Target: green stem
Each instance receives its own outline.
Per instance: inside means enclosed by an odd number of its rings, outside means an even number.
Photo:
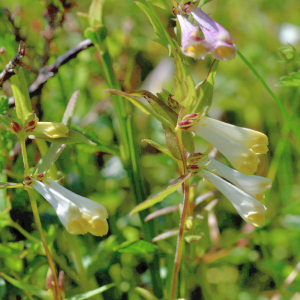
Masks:
[[[123,150],[122,161],[129,177],[131,188],[136,204],[140,203],[146,199],[146,193],[143,178],[140,171],[139,160],[139,156],[134,143],[134,138],[133,121],[131,116],[128,116],[128,111],[126,103],[122,97],[116,95],[112,95],[113,104],[120,126],[120,138]],[[118,90],[121,90],[119,83],[113,71],[112,60],[108,50],[102,51],[98,45],[97,47],[101,56],[102,64],[107,81],[110,88]],[[154,293],[156,297],[161,298],[163,297],[163,288],[159,271],[159,264],[160,260],[157,251],[150,265],[150,269]],[[149,222],[148,223],[144,222],[144,219],[147,215],[147,211],[143,211],[139,215],[141,219],[142,227],[145,234],[145,239],[150,243],[155,236],[155,232],[153,223]],[[101,45],[106,49],[105,45]],[[128,107],[130,107],[129,103]]]
[[[240,57],[249,68],[263,85],[267,91],[275,101],[277,105],[287,122],[289,126],[295,135],[295,136],[299,143],[300,143],[300,135],[299,130],[295,124],[293,123],[292,119],[287,112],[285,108],[278,98],[277,98],[273,92],[266,83],[264,79],[262,77],[255,69],[247,59],[243,56],[239,50],[237,52]]]
[[[33,188],[29,187],[26,188],[26,189],[28,193],[30,200],[34,217],[38,232],[45,250],[49,265],[50,269],[51,269],[54,282],[55,298],[55,300],[60,300],[58,282],[56,269],[49,249],[47,245],[46,239],[44,235],[40,219],[36,201]]]
[[[25,172],[25,176],[29,176],[30,174],[28,162],[27,155],[26,147],[25,142],[25,138],[20,138],[20,142],[22,154],[24,164]]]

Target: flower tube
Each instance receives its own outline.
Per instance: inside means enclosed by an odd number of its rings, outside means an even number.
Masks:
[[[257,154],[264,154],[268,152],[268,137],[264,134],[260,132],[246,128],[240,127],[233,125],[220,121],[204,116],[200,120],[199,124],[205,126],[224,137],[229,139],[244,146],[248,148]]]
[[[202,126],[201,121],[195,125],[191,128],[195,133],[207,141],[219,150],[229,161],[234,167],[236,169],[244,174],[248,175],[252,175],[256,172],[259,161],[258,156],[252,151],[246,147],[218,133],[214,131],[208,126]]]
[[[192,58],[199,59],[204,59],[206,55],[209,51],[210,50],[210,46],[200,35],[198,26],[193,25],[185,16],[180,13],[178,15],[177,13],[177,18],[180,24],[181,30],[181,44],[182,52],[187,56],[194,57]]]
[[[221,193],[225,195],[227,199],[231,202],[237,211],[244,220],[254,226],[260,227],[264,224],[265,220],[265,213],[266,209],[264,205],[240,189],[226,181],[214,174],[206,170],[201,170],[198,174],[213,184]]]
[[[261,198],[266,190],[270,189],[272,184],[271,180],[260,176],[250,175],[245,175],[211,158],[206,161],[210,163],[206,165],[205,169],[212,171],[218,175],[226,179],[231,182],[240,189],[259,201],[261,201]]]
[[[235,56],[237,51],[236,46],[232,43],[231,38],[229,32],[203,12],[202,10],[193,4],[188,4],[187,2],[186,6],[185,11],[193,16],[195,20],[199,25],[202,31],[206,41],[210,44],[211,48],[211,53],[216,59],[223,60],[227,61],[233,59]]]
[[[108,233],[108,225],[107,221],[108,215],[105,207],[102,205],[84,197],[78,195],[61,186],[51,179],[44,180],[46,184],[32,178],[32,187],[38,191],[52,206],[55,210],[58,217],[69,233],[74,234],[85,234],[88,232],[96,236],[102,236]]]

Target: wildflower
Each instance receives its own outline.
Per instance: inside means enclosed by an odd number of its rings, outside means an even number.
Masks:
[[[191,23],[183,14],[182,14],[181,9],[177,15],[177,18],[180,24],[181,30],[181,44],[182,52],[186,55],[192,57],[196,59],[204,59],[206,55],[209,51],[210,49],[210,45],[201,37],[199,32],[199,28]]]
[[[260,202],[247,193],[241,189],[224,180],[220,177],[204,169],[197,173],[202,177],[211,182],[219,191],[225,195],[227,199],[231,202],[237,211],[244,220],[254,226],[258,226],[259,227],[263,225],[265,221],[265,213],[266,209],[264,205]],[[243,182],[241,180],[239,183]]]
[[[206,41],[211,47],[211,53],[216,59],[228,61],[234,58],[236,54],[237,50],[235,45],[231,41],[231,37],[228,31],[223,28],[223,27],[208,16],[199,8],[193,4],[187,2],[185,6],[185,11],[193,16],[195,20],[199,25],[202,31]]]
[[[226,179],[232,183],[237,187],[246,193],[254,198],[259,201],[263,200],[265,191],[271,188],[272,182],[268,179],[260,176],[250,175],[245,175],[211,158],[208,159],[209,163],[206,165],[206,169],[212,171],[216,174]]]
[[[194,125],[190,124],[188,128],[203,138],[219,150],[230,162],[237,170],[247,175],[252,175],[257,170],[257,166],[259,162],[258,154],[265,154],[268,150],[268,137],[262,133],[249,129],[236,126],[212,119],[203,115],[198,122],[193,119]],[[178,124],[181,127],[180,121]],[[184,129],[183,125],[182,129]]]
[[[85,234],[88,232],[96,236],[102,236],[108,233],[108,225],[107,221],[108,215],[105,207],[102,205],[72,192],[50,179],[46,179],[44,183],[35,179],[32,179],[32,187],[38,191],[52,206],[55,210],[58,217],[69,233],[74,234]]]

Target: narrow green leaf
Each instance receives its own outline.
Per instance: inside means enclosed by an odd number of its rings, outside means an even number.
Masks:
[[[166,10],[172,10],[172,4],[171,6],[169,0],[168,2],[165,0],[146,0],[151,3],[151,4]]]
[[[28,90],[28,88],[24,73],[22,66],[18,71],[18,76],[20,84],[20,90],[24,97],[25,102],[25,106],[26,106],[28,111],[31,112],[33,112],[30,98]]]
[[[210,108],[211,104],[212,104],[213,94],[216,72],[218,65],[219,61],[218,60],[214,60],[210,68],[207,78],[200,84],[195,88],[197,93],[197,100],[198,98],[196,105],[189,110],[188,113],[197,113],[201,112],[204,108]]]
[[[96,146],[92,146],[87,144],[79,144],[77,145],[77,149],[79,149],[84,152],[91,154],[93,153],[100,152],[115,155],[120,157],[120,151],[116,147],[110,146],[105,145],[97,143],[97,145]]]
[[[151,93],[145,90],[136,90],[138,91],[127,92],[127,94],[132,96],[145,98],[156,112],[171,123],[172,123],[174,127],[176,126],[178,117],[177,113],[160,99],[158,97]]]
[[[190,236],[185,236],[185,241],[190,244],[191,243],[201,240],[204,236],[205,235],[188,235]]]
[[[43,299],[47,300],[51,300],[51,299],[48,294],[44,289],[37,288],[36,286],[30,285],[17,280],[3,273],[0,273],[1,276],[10,283],[16,287],[28,292]]]
[[[190,174],[180,176],[179,178],[175,180],[165,189],[154,196],[144,201],[138,205],[130,212],[130,216],[134,215],[133,214],[143,210],[147,208],[151,207],[155,204],[161,202],[165,197],[174,192],[179,188],[182,183],[186,181],[190,177],[192,173],[188,173]]]
[[[156,251],[157,247],[151,243],[147,242],[143,240],[139,240],[137,241],[132,241],[134,242],[128,241],[123,243],[114,249],[114,251],[123,253],[142,254],[152,253]]]
[[[70,130],[67,137],[55,138],[50,138],[46,136],[41,134],[37,135],[32,135],[32,136],[46,140],[54,144],[71,144],[82,143],[92,145],[92,146],[97,144],[91,141],[82,134],[76,131],[72,130]]]
[[[108,284],[94,290],[89,291],[85,293],[76,295],[65,299],[66,300],[80,300],[87,299],[91,297],[99,294],[104,292],[109,289],[115,286],[115,284]]]
[[[11,127],[10,124],[12,120],[8,117],[3,115],[0,115],[0,126],[6,130],[12,133],[14,133],[14,132]]]
[[[13,85],[11,85],[11,86],[15,100],[15,105],[16,111],[18,118],[24,121],[26,121],[26,120],[31,114],[32,109],[27,107],[26,99],[17,86]]]
[[[136,106],[142,111],[148,115],[151,115],[166,126],[174,129],[175,127],[170,121],[159,114],[150,107],[147,106],[131,95],[128,94],[128,93],[115,90],[111,89],[110,89],[103,91],[105,92],[109,92],[112,94],[116,95],[121,96],[129,100],[132,104]]]
[[[143,139],[142,142],[146,142],[152,146],[153,147],[157,149],[168,156],[173,159],[175,159],[172,155],[169,150],[164,148],[164,147],[157,143],[151,140],[147,139]]]
[[[163,125],[166,141],[168,148],[173,157],[178,160],[182,160],[181,155],[180,148],[178,142],[178,140],[176,134],[172,129],[168,127]]]
[[[92,0],[92,2],[89,8],[89,18],[90,26],[94,27],[92,26],[102,25],[102,13],[104,0]]]
[[[65,147],[65,145],[51,144],[46,153],[39,161],[34,170],[33,173],[34,175],[37,171],[37,174],[40,174],[45,172],[49,170],[50,168],[54,163],[60,155]]]
[[[135,2],[145,13],[148,17],[156,33],[160,40],[160,44],[164,46],[164,47],[168,49],[168,41],[171,46],[173,43],[173,42],[168,34],[165,34],[165,31],[163,25],[162,25],[160,20],[143,4],[139,2]],[[171,39],[171,44],[170,42]]]
[[[21,183],[16,183],[4,182],[0,182],[0,189],[11,188],[23,188],[23,184]]]
[[[98,26],[90,27],[85,30],[84,34],[86,38],[90,39],[93,43],[95,45],[101,45],[102,47],[104,46],[103,41],[105,40],[107,33],[105,26],[99,25]]]
[[[158,300],[158,298],[157,298],[151,293],[147,290],[143,288],[139,287],[136,287],[135,289],[141,296],[147,300]]]
[[[182,132],[182,139],[184,147],[190,154],[193,154],[195,152],[195,148],[193,136],[192,132],[184,130]]]
[[[75,91],[72,95],[69,101],[65,111],[64,114],[63,118],[61,123],[68,127],[70,129],[71,120],[73,116],[77,100],[78,96],[80,92],[79,91]]]

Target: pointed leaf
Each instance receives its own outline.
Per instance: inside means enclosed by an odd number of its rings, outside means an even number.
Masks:
[[[182,183],[189,179],[192,173],[188,173],[190,174],[180,176],[179,178],[175,180],[165,189],[154,196],[142,202],[138,205],[130,212],[130,216],[132,216],[132,214],[136,213],[152,206],[157,203],[161,202],[165,197],[174,192],[179,188]]]
[[[168,148],[173,157],[178,160],[182,160],[179,146],[178,141],[176,134],[172,129],[168,127],[163,125],[166,141]]]
[[[150,220],[159,216],[161,216],[177,210],[179,210],[180,205],[172,205],[174,206],[170,206],[157,210],[154,212],[150,214],[145,218],[145,222],[149,221]]]
[[[165,0],[146,0],[151,3],[151,4],[166,10],[172,10],[172,4],[171,6],[168,0],[168,2]]]
[[[89,291],[85,293],[76,295],[65,299],[66,300],[80,300],[87,299],[91,297],[99,294],[104,292],[109,289],[115,286],[115,284],[108,284],[94,290]]]
[[[80,92],[79,91],[75,91],[72,95],[69,101],[64,114],[63,119],[61,123],[68,127],[70,129],[71,120],[73,116],[77,100],[78,96]]]
[[[14,132],[11,127],[10,124],[12,120],[8,117],[3,115],[0,115],[0,126],[6,130],[12,133],[14,133]]]
[[[175,236],[179,234],[179,230],[177,229],[175,230],[170,230],[161,234],[160,234],[154,238],[153,237],[152,242],[156,242],[162,240]]]
[[[40,174],[45,172],[49,170],[50,168],[61,154],[66,145],[62,144],[64,145],[51,144],[46,153],[39,161],[35,168],[33,172],[33,175],[37,170],[37,174]]]
[[[208,75],[204,82],[200,84],[195,88],[197,93],[197,98],[198,100],[196,105],[192,109],[190,113],[197,113],[201,112],[204,108],[210,108],[211,104],[212,104],[213,94],[216,72],[218,65],[219,61],[218,60],[214,60],[212,64]]]
[[[169,150],[164,148],[164,147],[157,143],[151,140],[145,139],[143,139],[142,142],[146,142],[152,146],[153,147],[157,149],[168,156],[173,159],[175,159],[172,155]]]
[[[16,111],[18,118],[24,121],[31,115],[31,111],[32,111],[31,107],[28,107],[24,96],[16,85],[11,85],[15,101],[15,105]]]
[[[195,151],[195,149],[193,135],[190,131],[183,130],[182,133],[182,139],[184,147],[190,154],[193,154]]]
[[[48,294],[44,289],[37,288],[36,286],[30,285],[23,282],[17,280],[3,273],[0,273],[1,276],[10,283],[16,287],[21,289],[34,295],[46,300],[51,300],[51,299]]]
[[[281,81],[276,84],[279,87],[295,87],[300,86],[300,72],[298,71],[299,72],[294,72],[289,74],[289,75],[281,77],[280,80]]]
[[[98,141],[96,146],[94,146],[86,144],[79,144],[77,145],[77,149],[79,149],[82,151],[90,154],[98,152],[110,154],[115,155],[120,157],[120,151],[116,147],[99,144],[99,142]]]
[[[102,25],[102,12],[104,0],[92,0],[92,2],[89,8],[89,19],[90,25],[91,27],[99,25]]]
[[[4,182],[0,182],[0,189],[11,188],[23,188],[23,184],[22,183],[18,183]]]
[[[175,128],[177,121],[178,117],[177,113],[156,96],[149,92],[145,90],[136,90],[138,91],[127,92],[127,94],[132,96],[139,97],[144,97],[149,103],[155,111],[165,119],[167,119]]]
[[[99,26],[90,27],[85,30],[84,34],[86,38],[91,40],[92,41],[94,45],[99,45],[103,46],[103,42],[106,38],[107,32],[105,27],[101,25],[97,25]]]
[[[158,298],[157,298],[151,293],[147,290],[143,288],[139,287],[136,287],[135,289],[141,296],[147,300],[158,300]]]
[[[110,89],[103,91],[105,92],[109,92],[115,95],[121,96],[129,100],[133,105],[137,106],[140,110],[149,115],[151,115],[166,126],[174,129],[175,127],[169,120],[163,117],[159,114],[155,112],[152,108],[147,106],[134,97],[125,92],[123,92],[111,89]]]
[[[152,253],[156,251],[157,247],[154,245],[150,243],[143,240],[139,240],[137,241],[132,241],[134,242],[128,241],[123,243],[114,249],[115,251],[123,253],[142,254]]]
[[[25,77],[24,72],[22,66],[18,71],[18,76],[20,84],[20,90],[24,97],[25,103],[26,106],[29,112],[33,112],[30,98],[28,90],[28,86]]]
[[[40,138],[48,141],[53,143],[54,144],[71,144],[82,143],[91,145],[95,145],[97,144],[93,142],[80,133],[76,131],[72,130],[70,130],[67,137],[55,138],[50,138],[46,136],[38,135],[40,136],[31,135],[28,137],[33,139],[36,138]]]

